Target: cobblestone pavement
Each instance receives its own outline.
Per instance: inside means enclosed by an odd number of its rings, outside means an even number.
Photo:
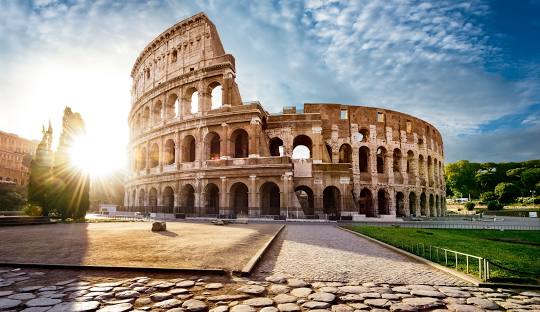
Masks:
[[[330,225],[287,225],[257,268],[257,276],[262,277],[266,275],[278,273],[314,281],[350,281],[387,283],[398,284],[465,285],[464,281],[455,277],[418,262],[363,238],[359,237]]]
[[[217,277],[159,278],[125,276],[119,277],[87,278],[83,272],[74,277],[59,270],[38,271],[22,269],[0,268],[0,311],[48,312],[75,311],[119,312],[126,311],[209,312],[291,312],[300,311],[323,312],[400,311],[456,311],[460,312],[479,311],[540,311],[540,292],[458,286],[399,285],[368,283],[312,282],[276,275],[269,276],[263,281]]]

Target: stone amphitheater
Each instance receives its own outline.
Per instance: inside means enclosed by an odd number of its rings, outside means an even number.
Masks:
[[[305,103],[302,109],[286,106],[280,114],[271,114],[258,102],[242,102],[236,79],[235,57],[225,52],[215,26],[204,13],[199,13],[172,26],[149,43],[138,57],[132,70],[132,104],[128,119],[130,130],[129,154],[131,175],[125,186],[125,210],[132,212],[157,212],[179,217],[194,217],[356,220],[393,219],[414,216],[440,216],[445,214],[444,150],[441,134],[432,124],[406,114],[381,108],[325,103]]]

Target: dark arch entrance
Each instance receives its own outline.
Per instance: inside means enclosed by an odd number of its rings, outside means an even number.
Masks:
[[[396,215],[399,217],[404,217],[406,216],[406,212],[405,209],[406,209],[404,201],[404,195],[402,192],[398,192],[397,191],[395,201],[396,199]]]
[[[248,206],[248,187],[244,184],[240,182],[236,182],[238,183],[233,184],[230,190],[230,209],[234,216],[243,216],[247,217],[249,213]]]
[[[277,137],[275,137],[271,139],[269,144],[270,154],[272,156],[281,156],[280,147],[283,149],[283,141],[279,138]]]
[[[266,182],[261,186],[260,191],[260,199],[261,215],[271,215],[276,216],[280,215],[280,191],[279,186],[272,182]]]
[[[205,188],[205,194],[206,198],[205,202],[206,214],[209,215],[218,215],[219,213],[219,188],[214,184],[213,183],[209,183]]]
[[[181,193],[181,207],[180,205],[181,212],[186,213],[195,213],[195,192],[194,187],[188,184],[183,187]]]
[[[245,129],[237,129],[232,133],[231,137],[231,141],[233,145],[233,146],[232,150],[234,154],[234,158],[247,158],[249,153],[249,136]]]
[[[329,186],[324,189],[323,194],[323,212],[328,215],[330,219],[339,219],[341,208],[341,199],[340,192],[338,188],[334,186]]]
[[[148,202],[150,209],[151,212],[157,212],[157,191],[155,188],[151,188],[149,192],[148,201]]]
[[[299,201],[305,216],[313,216],[314,214],[314,197],[313,192],[310,187],[304,186],[303,185],[295,188],[295,193]]]
[[[360,192],[359,205],[359,214],[364,214],[368,217],[374,217],[375,213],[373,209],[373,198],[372,194],[370,190],[366,188],[365,188]]]
[[[162,205],[165,210],[164,212],[169,213],[173,213],[174,211],[174,193],[173,189],[169,186],[167,186],[163,191],[163,199],[162,197],[163,202]]]
[[[352,149],[350,145],[348,144],[342,144],[339,151],[339,163],[352,163]]]
[[[378,204],[378,214],[381,215],[388,215],[389,213],[389,202],[387,194],[383,189],[380,189],[377,194]]]
[[[417,198],[415,193],[413,192],[412,191],[409,195],[409,212],[410,216],[416,216],[416,202]]]
[[[359,150],[359,171],[362,172],[369,172],[369,156],[370,152],[368,147],[364,146],[361,146]]]
[[[420,197],[420,204],[421,216],[427,216],[426,201],[426,197],[425,193],[422,193]]]

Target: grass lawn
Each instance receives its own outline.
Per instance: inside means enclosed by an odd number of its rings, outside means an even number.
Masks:
[[[481,230],[441,229],[427,229],[363,226],[352,226],[350,229],[398,247],[411,251],[411,247],[414,246],[414,253],[429,259],[429,245],[453,250],[486,258],[492,262],[511,269],[524,272],[530,272],[535,274],[512,272],[491,266],[491,280],[510,281],[514,278],[520,278],[523,282],[540,283],[540,231],[515,231]],[[432,250],[432,259],[440,263],[444,263],[444,254],[436,260]],[[465,259],[459,258],[458,267],[464,267]],[[419,248],[417,253],[417,247],[419,243],[425,245],[425,249]],[[473,274],[478,267],[471,263]],[[455,266],[453,254],[450,265]]]

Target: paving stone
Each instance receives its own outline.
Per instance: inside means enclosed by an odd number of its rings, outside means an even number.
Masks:
[[[47,311],[52,312],[78,312],[93,311],[98,308],[100,303],[97,301],[88,301],[84,302],[65,302],[58,304],[54,306],[49,310]]]
[[[50,306],[58,304],[62,302],[62,300],[49,298],[39,297],[41,298],[38,298],[32,299],[26,302],[26,306],[31,307]]]
[[[454,304],[450,304],[446,306],[448,310],[458,312],[482,312],[486,310],[477,307],[473,305],[466,305]]]
[[[265,278],[266,281],[274,283],[282,284],[287,282],[287,276],[286,276],[282,274],[276,274],[269,276]]]
[[[22,300],[27,300],[32,299],[36,297],[34,294],[30,293],[18,293],[11,295],[8,297],[9,299]]]
[[[443,305],[441,301],[435,298],[423,297],[419,297],[421,298],[414,297],[416,298],[406,298],[401,301],[406,304],[407,304],[419,309],[426,309],[438,307]]]
[[[127,311],[132,309],[132,304],[128,303],[121,303],[123,304],[109,305],[101,308],[96,312],[120,312]]]
[[[312,290],[311,288],[301,287],[300,288],[296,288],[292,290],[291,290],[290,294],[297,297],[302,298],[309,296],[312,292]]]
[[[13,291],[0,291],[0,297],[3,297],[11,295],[15,292]]]
[[[137,298],[140,296],[140,293],[136,291],[131,290],[127,290],[125,291],[119,292],[115,294],[115,297],[120,299]]]
[[[446,295],[438,291],[432,290],[412,289],[410,293],[412,295],[417,296],[428,297],[443,298],[447,297]]]
[[[372,306],[380,308],[384,308],[389,307],[391,306],[391,302],[389,300],[385,299],[367,299],[363,302],[366,304],[370,306]]]
[[[275,302],[271,299],[266,297],[257,297],[259,298],[254,298],[245,300],[242,304],[246,304],[255,307],[260,307],[269,306],[273,304]]]
[[[295,296],[287,294],[280,294],[274,297],[273,296],[273,300],[278,304],[287,303],[292,303],[296,302],[298,298]]]
[[[230,312],[255,312],[256,310],[256,309],[248,305],[239,304],[234,306],[230,309]]]
[[[338,288],[336,287],[329,286],[319,287],[318,291],[323,292],[331,293],[335,294],[340,292]]]
[[[381,298],[381,294],[374,292],[371,292],[367,293],[363,293],[359,295],[361,296],[365,299],[376,299]]]
[[[349,303],[347,304],[356,310],[368,309],[369,307],[368,305],[361,303]]]
[[[299,306],[293,303],[285,303],[283,304],[278,304],[277,308],[278,308],[279,311],[284,312],[288,312],[299,311],[301,310]]]
[[[156,285],[154,285],[152,286],[158,289],[167,289],[171,288],[176,285],[175,284],[170,282],[162,282]]]
[[[62,288],[58,286],[54,286],[54,285],[52,286],[46,286],[39,289],[40,292],[51,291],[55,291],[59,289],[60,289]]]
[[[265,290],[266,289],[262,286],[258,285],[246,285],[237,289],[240,292],[251,294],[258,295],[262,294]]]
[[[190,293],[190,290],[189,290],[185,288],[174,288],[176,289],[172,289],[167,292],[173,295],[183,294]]]
[[[65,289],[62,291],[68,292],[84,290],[87,290],[92,287],[90,286],[86,286],[80,285],[82,286],[72,286]]]
[[[330,307],[330,303],[326,302],[314,301],[308,301],[304,303],[303,302],[302,307],[309,309],[324,309]]]
[[[182,305],[182,301],[177,299],[168,299],[160,302],[155,303],[152,307],[158,309],[169,309],[178,307]]]
[[[209,310],[209,312],[227,312],[229,310],[228,306],[224,305],[220,305],[214,308]]]
[[[22,310],[20,311],[23,312],[44,312],[49,310],[51,308],[49,307],[29,307]]]
[[[0,281],[0,288],[6,287],[10,286],[14,284],[14,281]]]
[[[530,291],[524,291],[526,292],[521,292],[520,295],[522,295],[530,297],[540,297],[540,292]]]
[[[344,293],[355,294],[366,293],[370,291],[369,288],[362,286],[353,286],[347,285],[349,286],[343,286],[338,288],[340,292]],[[409,290],[406,291],[409,292]]]
[[[134,303],[137,306],[143,306],[152,304],[153,302],[150,298],[146,297],[142,298],[137,298]]]
[[[223,284],[221,283],[210,283],[205,285],[205,289],[212,290],[220,289],[223,288]]]
[[[209,301],[228,301],[239,300],[249,298],[249,296],[244,294],[240,294],[236,295],[221,295],[209,297],[206,299]]]
[[[169,293],[158,292],[160,293],[155,293],[150,296],[150,298],[154,301],[161,301],[165,300],[170,299],[174,296]]]
[[[93,286],[95,287],[117,287],[121,285],[123,283],[120,281],[116,281],[118,282],[108,282],[98,283]]]
[[[78,280],[74,279],[68,279],[70,280],[66,280],[55,283],[56,286],[64,286],[66,285],[74,282]]]
[[[401,299],[401,296],[397,294],[395,294],[383,293],[382,295],[381,293],[381,298],[391,300],[397,300]]]
[[[348,302],[355,301],[362,301],[365,299],[362,295],[358,294],[347,294],[349,295],[341,296],[338,298],[342,301]]]
[[[315,301],[327,302],[331,302],[335,300],[336,296],[334,294],[330,293],[320,292],[315,292],[317,293],[310,294],[308,297],[308,299]]]
[[[413,312],[418,310],[419,309],[415,307],[408,304],[402,303],[395,303],[390,306],[390,311],[401,312]]]
[[[289,292],[290,291],[290,287],[283,285],[277,284],[273,284],[268,288],[268,292],[271,294],[284,294]]]
[[[28,286],[20,288],[19,287],[19,291],[22,292],[32,292],[39,289],[43,288],[45,286]]]
[[[409,288],[412,290],[423,290],[436,291],[435,287],[428,285],[421,285],[416,284],[412,285],[408,285],[408,289]]]
[[[335,305],[332,305],[331,310],[333,312],[353,312],[354,310],[351,306],[344,304],[339,304]]]
[[[114,293],[110,292],[108,293],[104,293],[100,295],[94,297],[94,299],[99,301],[104,300],[112,299],[114,297]]]
[[[260,310],[259,312],[276,312],[280,311],[275,307],[271,306],[267,307],[265,307]]]
[[[487,299],[473,297],[467,299],[467,304],[473,304],[481,308],[485,309],[494,310],[499,309],[499,306],[491,300]]]
[[[308,283],[301,279],[290,278],[288,279],[287,280],[287,284],[291,287],[296,288],[309,286],[309,283]]]
[[[112,290],[114,288],[112,287],[93,287],[88,290],[91,292],[107,292]]]
[[[194,299],[189,299],[182,304],[182,307],[188,310],[193,312],[206,310],[207,309],[207,305],[203,301]]]
[[[22,302],[21,300],[17,300],[5,298],[0,298],[0,310],[6,310],[17,306],[21,304]]]
[[[185,280],[176,283],[176,287],[185,288],[187,288],[195,286],[195,282],[190,280]]]

